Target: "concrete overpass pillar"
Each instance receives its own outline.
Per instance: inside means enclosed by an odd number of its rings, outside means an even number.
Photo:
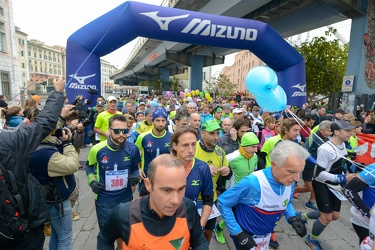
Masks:
[[[160,70],[162,83],[168,82],[169,81],[170,71],[168,68],[161,68]]]
[[[375,23],[372,18],[375,13],[370,13],[375,11],[375,3],[370,0],[367,7],[367,0],[362,0],[362,10],[367,16],[352,19],[349,50],[347,65],[346,70],[346,75],[354,75],[353,92],[343,93],[343,107],[346,112],[350,112],[355,114],[356,102],[356,97],[364,93],[374,93],[375,87],[375,74],[372,79],[366,68],[369,68],[369,62],[372,62],[375,58],[367,49],[367,47],[364,43],[364,38],[365,34],[369,34],[368,37],[372,44],[372,48],[375,48],[375,34],[369,31],[375,29]],[[375,73],[375,66],[372,64],[371,70]]]
[[[190,73],[189,77],[190,81],[190,89],[193,90],[198,90],[202,91],[203,68],[204,62],[204,56],[195,55],[191,55],[190,58],[189,62],[191,66],[190,67]]]

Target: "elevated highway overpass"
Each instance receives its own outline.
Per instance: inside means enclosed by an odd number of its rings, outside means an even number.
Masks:
[[[224,0],[165,0],[161,5],[170,7],[226,16],[257,20],[267,23],[285,38],[294,35],[344,20],[360,18],[365,15],[367,0],[356,1],[350,0],[238,0],[230,1]],[[204,56],[203,67],[220,64],[224,63],[224,56],[235,52],[238,50],[218,47],[209,47],[192,44],[171,42],[139,37],[137,42],[122,69],[111,76],[119,85],[136,85],[143,80],[152,80],[161,78],[166,81],[170,75],[182,73],[184,68],[191,66],[191,57],[195,55]]]

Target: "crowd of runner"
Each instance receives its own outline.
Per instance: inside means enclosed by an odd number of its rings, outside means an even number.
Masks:
[[[207,249],[212,236],[221,244],[233,239],[236,249],[257,249],[280,248],[274,228],[283,216],[300,237],[304,237],[307,245],[314,250],[323,249],[318,238],[330,222],[339,218],[342,197],[346,196],[353,205],[351,221],[358,236],[360,249],[371,249],[375,224],[371,211],[375,198],[372,186],[375,179],[373,173],[374,165],[365,166],[355,160],[366,152],[358,144],[357,133],[375,134],[375,118],[373,110],[365,111],[358,108],[355,114],[347,113],[342,109],[330,111],[324,106],[288,106],[286,110],[275,113],[271,113],[259,107],[254,99],[230,97],[216,97],[210,102],[206,98],[199,96],[187,99],[173,96],[120,96],[98,97],[94,105],[89,104],[82,96],[78,95],[73,101],[61,96],[61,104],[46,102],[44,110],[49,105],[61,105],[61,111],[53,130],[47,137],[40,138],[39,144],[32,148],[31,156],[27,161],[32,174],[43,186],[50,186],[46,201],[50,218],[51,234],[50,249],[70,249],[72,238],[72,204],[68,199],[76,188],[75,172],[81,167],[78,161],[79,149],[87,144],[92,144],[85,168],[90,186],[95,195],[95,206],[100,232],[98,236],[98,249],[112,249],[116,239],[118,249],[134,249],[139,247],[166,246],[165,240],[182,249]],[[1,128],[3,134],[18,133],[31,124],[38,123],[44,116],[40,108],[40,98],[33,96],[24,107],[7,107],[5,96],[0,96],[0,108],[6,119]],[[305,191],[311,194],[303,207],[311,211],[305,214],[294,210],[292,201]],[[305,225],[308,220],[314,220],[312,230],[308,235]],[[143,197],[132,202],[135,189]],[[232,239],[225,239],[223,232],[226,226]],[[45,219],[36,229],[45,227]],[[221,213],[222,220],[217,219]]]

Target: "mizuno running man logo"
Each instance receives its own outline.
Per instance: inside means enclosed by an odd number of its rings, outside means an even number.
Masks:
[[[255,29],[241,27],[221,25],[217,24],[212,24],[211,20],[207,20],[198,18],[194,18],[182,29],[181,33],[196,35],[215,37],[220,38],[237,39],[251,41],[255,41],[257,38],[257,30]],[[190,14],[168,17],[161,17],[157,15],[159,11],[151,12],[139,13],[154,20],[159,26],[161,30],[169,31],[169,24],[173,21],[179,19],[187,18]]]
[[[299,84],[291,86],[291,87],[296,88],[297,88],[301,91],[305,91],[306,84],[304,85],[300,85],[300,82]]]
[[[168,31],[169,25],[170,22],[178,19],[185,18],[189,16],[189,14],[177,16],[169,17],[160,17],[157,15],[159,11],[154,11],[156,12],[152,12],[140,13],[141,14],[147,16],[154,20],[159,26],[161,30],[164,30]]]
[[[73,74],[69,76],[76,80],[78,82],[71,82],[68,87],[68,88],[75,89],[79,89],[86,90],[95,89],[97,88],[96,85],[85,85],[85,80],[88,78],[94,77],[96,74],[95,72],[94,74],[85,76],[78,76]]]
[[[86,76],[82,76],[80,77],[76,75],[68,75],[73,78],[80,84],[84,84],[84,81],[88,78],[94,77],[96,74],[95,72],[94,74]]]
[[[199,181],[201,180],[192,180],[192,181],[191,185],[194,186],[199,186]]]
[[[304,85],[300,85],[300,83],[297,84],[290,87],[295,88],[296,88],[300,91],[295,91],[292,95],[292,97],[305,96],[306,96],[306,90],[305,92],[306,84]]]

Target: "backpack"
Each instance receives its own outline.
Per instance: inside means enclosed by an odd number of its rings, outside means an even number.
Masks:
[[[23,236],[28,228],[28,219],[25,215],[26,212],[21,194],[20,193],[18,185],[14,176],[11,171],[5,169],[0,162],[0,246],[3,246]]]
[[[35,177],[34,178],[28,170],[25,180],[16,180],[12,171],[7,170],[0,161],[0,246],[3,247],[21,238],[31,229],[41,226],[45,222],[49,220],[49,209],[48,205],[45,201],[46,194],[47,194],[45,186],[41,185]]]

